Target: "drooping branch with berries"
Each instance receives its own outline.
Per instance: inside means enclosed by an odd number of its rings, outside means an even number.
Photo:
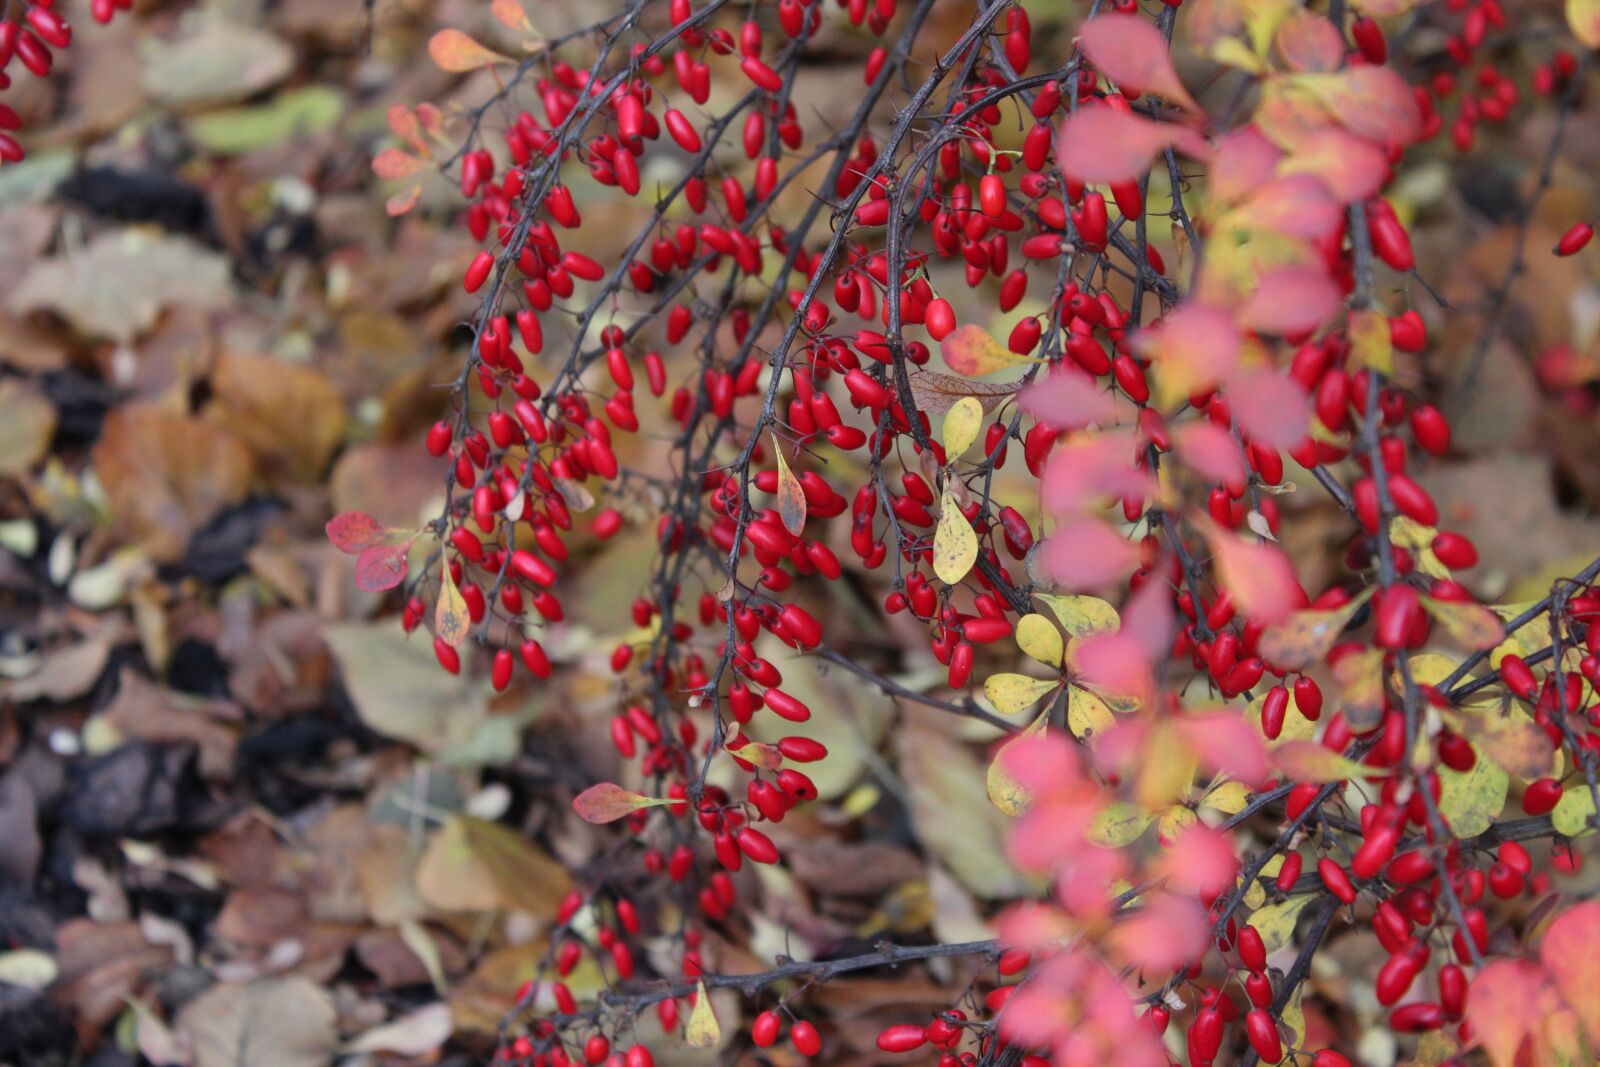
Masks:
[[[1534,604],[1484,603],[1467,580],[1479,556],[1423,485],[1429,464],[1453,449],[1426,320],[1409,299],[1434,300],[1390,191],[1397,167],[1446,133],[1456,151],[1525,104],[1516,82],[1487,57],[1498,47],[1541,49],[1530,96],[1558,102],[1559,122],[1532,196],[1543,193],[1568,115],[1581,107],[1589,66],[1542,35],[1491,43],[1515,16],[1494,0],[1456,2],[1092,4],[1067,38],[1035,37],[1025,5],[980,0],[952,35],[935,0],[779,0],[778,4],[636,0],[602,21],[507,57],[452,29],[434,38],[433,57],[448,70],[496,69],[500,90],[467,115],[397,108],[375,170],[400,181],[441,162],[467,202],[462,221],[485,247],[465,270],[473,341],[425,447],[442,462],[445,505],[425,530],[397,532],[350,513],[328,526],[367,589],[401,589],[404,628],[428,635],[442,670],[484,673],[497,691],[544,683],[564,668],[541,635],[561,623],[572,546],[647,525],[654,559],[611,649],[610,739],[629,772],[577,794],[574,815],[618,832],[559,913],[543,963],[504,1019],[497,1057],[508,1064],[654,1063],[639,1019],[695,1047],[787,1043],[802,1057],[827,1057],[828,1035],[806,1016],[809,991],[845,973],[956,961],[949,1009],[883,1029],[879,1048],[969,1064],[1350,1063],[1307,1019],[1318,952],[1337,939],[1373,938],[1385,960],[1367,980],[1388,1027],[1444,1062],[1481,1048],[1493,1064],[1589,1062],[1600,1040],[1592,987],[1600,908],[1552,888],[1598,820],[1600,559],[1560,576]],[[783,821],[817,797],[829,750],[804,725],[838,710],[810,706],[788,676],[845,671],[891,702],[950,714],[997,738],[984,789],[1010,821],[1008,857],[1035,890],[992,916],[995,939],[907,945],[741,973],[720,971],[714,941],[747,935],[756,885],[745,866],[783,864]],[[1310,596],[1290,551],[1295,489],[1327,496],[1342,519],[1343,568]],[[813,67],[864,39],[849,109],[829,122],[809,113]],[[864,601],[941,679],[861,634],[841,606]],[[1562,32],[1593,48],[1600,17],[1577,1]],[[1521,234],[1507,283],[1480,309],[1492,334],[1523,256]],[[493,10],[510,31],[531,36],[527,14],[503,0]],[[568,981],[589,961],[606,987],[581,998]],[[622,201],[643,224],[620,236],[602,220]],[[1580,222],[1555,250],[1577,256],[1588,238]],[[749,1025],[712,1005],[731,989]]]

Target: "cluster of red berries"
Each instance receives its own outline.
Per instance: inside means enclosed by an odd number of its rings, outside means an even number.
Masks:
[[[72,27],[55,8],[55,0],[32,0],[22,5],[21,19],[0,19],[0,93],[12,85],[13,59],[33,77],[46,78],[54,66],[56,51],[67,49],[73,40]],[[0,100],[0,164],[19,163],[27,156],[25,150],[14,134],[22,127],[22,119],[13,107]],[[91,0],[90,11],[96,22],[108,23],[116,11],[131,9],[132,0]]]

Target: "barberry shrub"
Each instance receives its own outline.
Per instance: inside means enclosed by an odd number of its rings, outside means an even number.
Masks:
[[[328,525],[366,589],[400,589],[403,627],[432,643],[442,670],[484,674],[496,690],[539,684],[555,671],[545,629],[561,621],[572,546],[645,523],[655,546],[650,579],[617,621],[610,735],[629,771],[576,794],[575,815],[619,834],[559,914],[548,957],[506,1018],[497,1055],[507,1064],[652,1064],[662,1041],[772,1047],[829,1060],[832,1036],[807,1016],[814,988],[843,973],[950,957],[972,963],[945,1008],[882,1029],[879,1049],[946,1066],[1352,1062],[1329,1017],[1360,1010],[1435,1065],[1483,1054],[1495,1066],[1591,1062],[1600,1046],[1600,906],[1561,891],[1597,811],[1600,561],[1556,579],[1535,603],[1483,604],[1472,590],[1478,552],[1422,486],[1429,462],[1452,451],[1427,324],[1452,314],[1417,271],[1406,220],[1384,195],[1408,152],[1467,152],[1479,130],[1542,106],[1564,118],[1581,103],[1589,48],[1600,42],[1600,8],[1573,0],[1566,28],[1492,1],[1095,3],[1067,36],[1035,37],[1025,5],[983,1],[950,33],[947,0],[636,0],[601,22],[504,56],[457,28],[439,31],[430,52],[446,70],[493,69],[499,90],[468,115],[396,107],[376,171],[402,183],[389,210],[408,211],[435,165],[459,181],[464,224],[483,245],[461,282],[479,301],[448,415],[426,434],[449,488],[444,510],[421,531],[391,531],[356,513]],[[784,820],[814,799],[827,748],[797,724],[832,714],[785,680],[824,667],[853,674],[892,700],[967,718],[997,740],[984,789],[1010,821],[1009,857],[1032,890],[994,915],[994,940],[882,945],[862,954],[724,974],[713,947],[750,926],[747,866],[784,863]],[[1337,536],[1345,565],[1311,592],[1284,544]],[[840,122],[807,121],[820,63],[832,82],[858,78]],[[865,595],[906,652],[896,664],[839,607]],[[1285,493],[1330,499],[1342,525],[1304,533]],[[1342,986],[1307,986],[1329,944],[1350,944]],[[609,982],[580,1000],[565,981],[589,959]],[[518,39],[536,38],[516,3],[497,0],[492,13]],[[654,1051],[633,1035],[646,1012],[668,1033]],[[1591,231],[1578,221],[1553,253],[1580,255]],[[1483,327],[1496,331],[1522,242]],[[740,1020],[711,1004],[717,988],[740,993]]]

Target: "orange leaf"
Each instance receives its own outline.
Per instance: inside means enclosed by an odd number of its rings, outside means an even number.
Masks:
[[[1592,1045],[1600,1045],[1600,902],[1586,902],[1575,906],[1555,919],[1546,931],[1541,947],[1541,959],[1553,978],[1556,986],[1578,1017],[1589,1036]]]
[[[424,162],[416,156],[397,148],[390,147],[381,151],[373,158],[372,169],[375,175],[386,180],[396,180],[410,176],[422,168]]]
[[[463,595],[450,575],[448,566],[442,566],[441,586],[435,612],[435,635],[452,647],[458,647],[466,640],[470,627],[470,615]]]
[[[1207,522],[1202,526],[1216,558],[1222,585],[1231,593],[1234,603],[1242,613],[1269,626],[1284,621],[1300,606],[1303,596],[1288,558],[1277,547],[1249,543],[1212,523]]]
[[[430,40],[428,47],[430,56],[441,69],[454,73],[469,72],[492,64],[511,62],[510,58],[488,48],[460,30],[449,28],[438,31]]]
[[[1001,344],[982,327],[975,324],[968,324],[959,327],[941,342],[940,350],[945,363],[958,374],[968,377],[978,377],[1013,366],[1040,361],[1029,357],[1017,355]]]
[[[772,441],[776,462],[778,481],[776,493],[780,518],[785,529],[794,537],[799,537],[803,533],[807,515],[807,502],[803,489],[784,458],[781,444],[774,435]]]
[[[1473,978],[1468,995],[1465,1014],[1494,1067],[1512,1067],[1524,1042],[1539,1025],[1540,1019],[1534,1009],[1544,984],[1543,977],[1537,965],[1527,961],[1497,960],[1489,964]],[[1592,987],[1587,992],[1593,997]]]
[[[420,199],[422,191],[422,186],[418,184],[403,192],[394,195],[387,200],[385,206],[386,214],[392,217],[397,217],[405,214],[415,207]]]
[[[1345,44],[1341,34],[1327,18],[1304,9],[1298,9],[1289,15],[1278,29],[1274,42],[1286,65],[1292,70],[1299,72],[1329,72],[1338,70],[1344,61]]]

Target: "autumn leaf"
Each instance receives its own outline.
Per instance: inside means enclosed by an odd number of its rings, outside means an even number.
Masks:
[[[1494,1067],[1512,1067],[1525,1040],[1540,1023],[1535,1009],[1544,985],[1544,976],[1537,964],[1522,960],[1494,960],[1474,976],[1469,988],[1465,1014]],[[1587,995],[1594,996],[1592,987]]]
[[[1116,183],[1133,179],[1148,170],[1155,156],[1168,148],[1177,147],[1187,155],[1202,159],[1207,153],[1204,141],[1193,131],[1178,125],[1156,122],[1107,106],[1091,106],[1080,109],[1063,120],[1056,142],[1056,157],[1062,170],[1069,178],[1089,184]]]
[[[917,408],[931,417],[943,417],[962,397],[973,397],[981,404],[985,413],[989,413],[1019,390],[1021,382],[997,383],[976,382],[935,371],[920,370],[910,376],[910,386]]]
[[[395,545],[378,545],[363,550],[358,557],[355,572],[356,585],[359,589],[369,592],[379,592],[394,588],[404,580],[407,570],[408,544]]]
[[[1079,33],[1080,46],[1095,68],[1119,88],[1158,96],[1198,116],[1204,113],[1186,90],[1172,64],[1168,42],[1153,22],[1132,14],[1108,13],[1099,15],[1084,24]]]
[[[1554,773],[1556,751],[1545,731],[1519,709],[1511,708],[1503,715],[1490,710],[1464,711],[1448,714],[1446,720],[1452,728],[1470,740],[1486,755],[1512,776],[1529,781]]]
[[[602,824],[612,822],[625,817],[636,810],[670,803],[665,799],[649,797],[626,790],[614,783],[602,782],[586,789],[573,799],[572,805],[575,812],[588,823]]]
[[[1600,0],[1566,0],[1565,11],[1567,22],[1575,38],[1590,49],[1600,48]]]
[[[1056,668],[1060,666],[1064,648],[1063,641],[1057,628],[1043,616],[1035,613],[1026,615],[1018,620],[1015,633],[1016,642],[1024,653],[1047,667]]]
[[[1070,732],[1081,741],[1103,735],[1115,725],[1114,715],[1103,699],[1080,686],[1071,686],[1068,691],[1067,724]]]
[[[1222,585],[1231,595],[1238,611],[1261,623],[1275,625],[1289,618],[1303,597],[1288,557],[1279,549],[1271,545],[1250,544],[1238,536],[1208,521],[1201,527],[1212,549]]]
[[[1022,815],[1032,803],[1033,796],[1008,769],[1005,763],[1008,751],[1014,746],[1027,743],[1045,732],[1048,721],[1048,712],[1040,715],[1026,728],[1000,746],[990,763],[986,776],[986,787],[989,798],[995,807],[1007,815],[1014,817]]]
[[[1343,606],[1330,610],[1305,610],[1294,613],[1287,621],[1269,627],[1263,632],[1258,645],[1259,652],[1267,662],[1286,670],[1301,671],[1318,664],[1332,647],[1350,621],[1372,595],[1368,589]]]
[[[1309,894],[1291,897],[1282,902],[1258,909],[1250,916],[1249,925],[1257,930],[1269,955],[1289,945],[1299,916],[1316,897]]]
[[[721,1039],[720,1026],[714,1011],[706,984],[703,980],[698,983],[694,999],[694,1004],[685,1028],[685,1039],[688,1045],[694,1048],[703,1049],[715,1047]]]
[[[972,568],[977,559],[979,547],[977,536],[970,523],[962,513],[955,497],[947,491],[943,497],[933,545],[933,568],[939,579],[950,586],[960,582]]]
[[[803,489],[784,458],[781,442],[774,435],[772,441],[778,476],[777,496],[779,515],[785,529],[794,537],[799,537],[803,532],[807,515],[807,502]]]
[[[1138,565],[1139,549],[1106,523],[1095,519],[1080,519],[1064,525],[1043,542],[1040,561],[1046,573],[1064,587],[1073,589],[1100,588],[1123,577]]]
[[[1393,351],[1388,322],[1381,313],[1372,309],[1352,309],[1349,314],[1347,329],[1351,350],[1350,361],[1352,368],[1370,367],[1384,374],[1393,373]]]
[[[344,512],[325,523],[325,531],[330,541],[340,552],[350,555],[359,555],[367,549],[382,543],[387,537],[387,529],[370,515],[362,512]]]
[[[1438,600],[1424,595],[1421,600],[1423,606],[1457,643],[1470,650],[1487,650],[1498,646],[1505,638],[1504,627],[1497,615],[1477,603]]]
[[[447,28],[435,33],[429,40],[428,51],[435,64],[444,70],[453,73],[466,73],[492,64],[512,62],[510,58],[488,48],[460,30]]]
[[[973,396],[960,398],[945,415],[941,436],[947,459],[953,460],[963,455],[977,438],[984,414],[981,403]]]
[[[1289,780],[1297,782],[1330,783],[1376,772],[1335,752],[1318,742],[1304,740],[1286,742],[1270,750],[1270,760],[1275,770]]]
[[[980,377],[1009,367],[1040,362],[1037,358],[1016,354],[993,338],[983,327],[975,324],[967,324],[959,327],[940,342],[940,350],[945,363],[958,374],[970,378]]]
[[[1230,409],[1239,428],[1253,443],[1279,449],[1293,448],[1304,439],[1309,425],[1311,406],[1307,391],[1295,380],[1270,368],[1256,367],[1229,377],[1225,387],[1232,404]]]
[[[1000,673],[989,676],[984,683],[984,694],[1001,714],[1015,714],[1025,710],[1037,703],[1040,698],[1059,687],[1061,683],[1059,679],[1037,679],[1015,673]]]
[[[464,597],[451,576],[447,565],[443,565],[439,593],[435,611],[435,636],[452,647],[458,647],[466,640],[470,627],[470,617]]]
[[[399,148],[391,147],[382,150],[373,158],[372,169],[377,177],[387,180],[399,180],[410,176],[421,170],[426,164],[422,159]]]
[[[1121,620],[1116,608],[1105,600],[1087,595],[1036,594],[1036,598],[1044,603],[1050,609],[1062,626],[1072,637],[1083,640],[1093,637],[1117,632],[1121,625]]]

